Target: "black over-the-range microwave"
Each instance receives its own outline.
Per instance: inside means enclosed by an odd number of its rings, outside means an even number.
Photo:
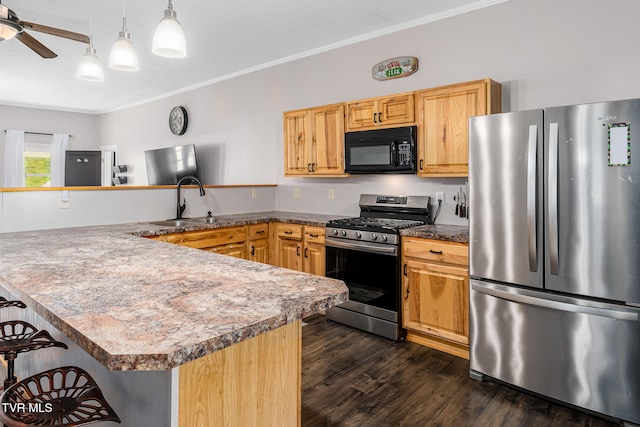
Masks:
[[[416,172],[416,126],[411,126],[403,127],[345,133],[345,172],[353,174],[375,174],[384,173],[411,174]]]

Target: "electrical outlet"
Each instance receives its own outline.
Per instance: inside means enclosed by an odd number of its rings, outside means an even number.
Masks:
[[[335,198],[335,193],[334,189],[329,189],[328,192],[328,200],[334,200]]]
[[[438,203],[442,202],[443,204],[444,200],[444,192],[436,192],[436,200]]]
[[[293,191],[293,198],[296,199],[300,199],[301,197],[301,189],[299,188],[294,188]]]
[[[257,197],[257,189],[251,189],[251,197],[252,199],[256,199]]]

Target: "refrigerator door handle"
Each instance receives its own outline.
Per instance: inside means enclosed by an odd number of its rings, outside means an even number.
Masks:
[[[550,123],[549,130],[548,184],[548,199],[547,203],[548,215],[548,230],[549,244],[550,266],[550,274],[559,275],[558,220],[558,142],[559,134],[558,123]]]
[[[537,125],[529,125],[527,163],[527,213],[528,235],[529,265],[530,271],[537,272],[538,268],[537,251],[537,225],[536,210],[537,180],[536,178],[538,129]]]
[[[538,297],[505,291],[491,286],[486,286],[474,282],[471,286],[472,290],[484,294],[505,300],[528,305],[568,312],[595,315],[619,320],[632,321],[640,321],[640,315],[636,312],[632,312],[606,308],[595,307],[580,305],[554,300]]]

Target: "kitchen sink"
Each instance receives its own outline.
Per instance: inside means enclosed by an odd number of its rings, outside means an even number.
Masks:
[[[208,223],[206,224],[214,223],[218,220],[217,219],[213,217],[199,217],[197,218],[193,218],[187,219],[185,220],[189,222],[202,223]]]
[[[210,224],[214,223],[218,220],[213,217],[197,217],[195,218],[169,219],[167,220],[151,221],[150,223],[155,225],[176,227],[187,226],[197,224]]]
[[[170,226],[174,227],[185,226],[189,225],[193,223],[191,220],[183,219],[172,219],[168,220],[158,221],[149,222],[152,224],[162,226]]]

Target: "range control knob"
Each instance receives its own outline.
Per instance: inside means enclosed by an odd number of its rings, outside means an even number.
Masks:
[[[355,234],[356,238],[359,239],[363,236],[362,235],[360,232],[356,231]]]
[[[388,239],[389,238],[385,235],[382,236],[382,241],[386,242]]]
[[[338,235],[338,231],[337,229],[333,229],[332,232],[333,235]]]
[[[347,234],[348,233],[344,230],[342,230],[341,233],[342,236],[346,236]]]
[[[376,241],[378,237],[376,234],[372,234],[371,236],[371,240]]]

